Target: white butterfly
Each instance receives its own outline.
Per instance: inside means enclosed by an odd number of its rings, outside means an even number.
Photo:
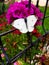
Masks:
[[[23,33],[32,32],[34,30],[34,26],[37,21],[37,17],[34,16],[36,15],[31,15],[27,17],[27,27],[24,19],[24,18],[19,19],[15,20],[14,21],[12,24],[12,26],[19,30],[19,31]]]

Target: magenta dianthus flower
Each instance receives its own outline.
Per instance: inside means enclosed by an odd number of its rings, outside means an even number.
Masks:
[[[24,18],[28,17],[29,15],[33,15],[34,13],[35,17],[36,15],[39,21],[43,16],[43,13],[40,12],[39,8],[38,8],[31,3],[31,7],[29,11],[28,4],[30,2],[26,1],[21,1],[23,2],[15,2],[13,5],[12,3],[8,9],[6,16],[7,19],[9,24],[13,22],[15,19]],[[38,22],[37,25],[41,22],[37,21]]]

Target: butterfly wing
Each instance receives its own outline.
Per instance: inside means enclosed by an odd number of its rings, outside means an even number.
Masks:
[[[12,26],[19,30],[19,31],[23,33],[27,33],[27,30],[25,22],[23,18],[15,20],[14,19],[14,23],[13,21]]]
[[[12,24],[12,26],[19,30],[19,31],[23,33],[27,33],[28,31],[31,32],[34,30],[34,26],[37,20],[37,18],[33,15],[29,16],[27,18],[27,22],[28,30],[25,23],[25,20],[23,18],[15,20],[14,21]]]
[[[28,31],[31,32],[34,30],[34,26],[37,21],[37,17],[34,16],[36,15],[32,15],[27,17],[27,21]]]

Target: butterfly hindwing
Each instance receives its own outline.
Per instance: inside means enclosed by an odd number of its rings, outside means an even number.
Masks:
[[[21,31],[19,32],[26,33],[27,33],[27,30],[25,22],[23,18],[15,20],[14,19],[14,23],[13,21],[12,26],[19,30]]]

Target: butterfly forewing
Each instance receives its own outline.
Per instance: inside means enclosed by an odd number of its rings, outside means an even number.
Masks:
[[[34,25],[35,25],[37,21],[37,17],[34,16],[36,15],[31,15],[27,17],[27,21],[28,31],[31,32],[34,30]]]

